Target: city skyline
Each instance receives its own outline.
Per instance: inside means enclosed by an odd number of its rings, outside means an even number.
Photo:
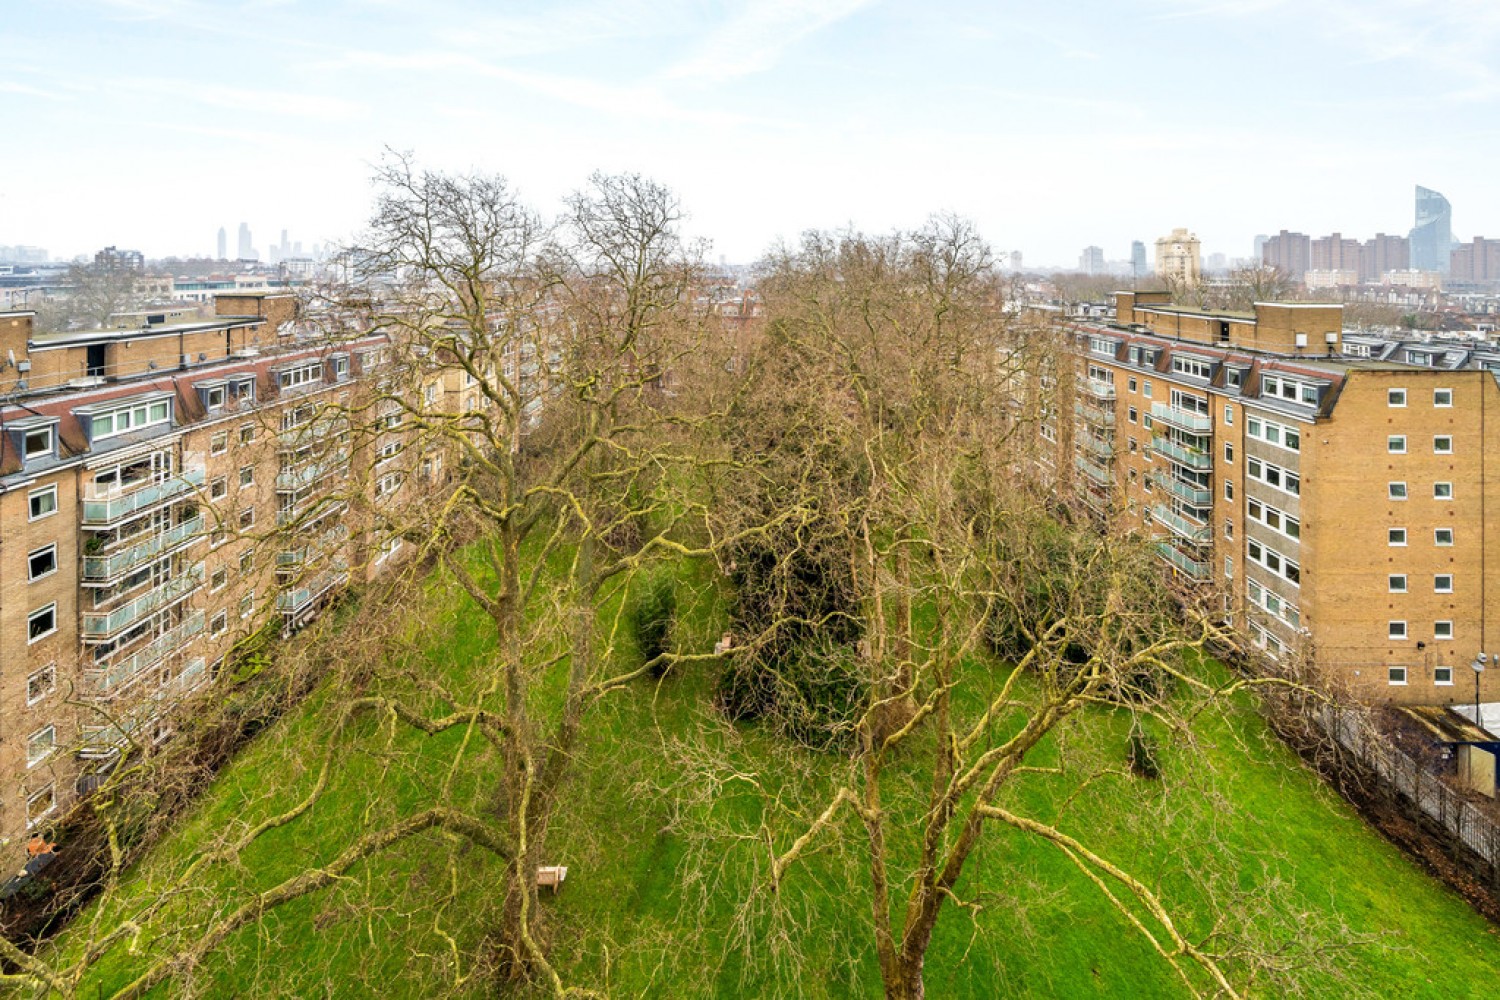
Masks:
[[[0,243],[46,246],[63,258],[111,244],[138,246],[149,256],[213,254],[217,219],[245,220],[262,233],[294,226],[307,245],[353,236],[369,212],[369,168],[386,146],[415,151],[423,165],[502,172],[545,214],[594,170],[641,170],[674,187],[713,255],[744,262],[809,227],[891,229],[948,209],[973,218],[998,251],[1021,249],[1035,266],[1076,262],[1079,246],[1100,245],[1109,260],[1180,225],[1200,235],[1206,251],[1249,257],[1254,235],[1288,227],[1308,232],[1406,232],[1413,183],[1439,190],[1452,202],[1458,240],[1500,231],[1500,197],[1483,168],[1500,148],[1500,132],[1474,128],[1500,104],[1500,12],[1476,5],[1327,4],[1311,10],[1279,2],[1091,4],[1068,11],[991,11],[956,2],[931,9],[856,0],[727,6],[578,3],[537,13],[506,5],[477,16],[467,6],[320,8],[293,2],[223,6],[176,0],[69,2],[70,18],[34,7],[9,18],[0,90],[14,134],[30,137],[0,159]],[[1108,172],[1082,151],[1093,145],[1115,150]],[[1461,134],[1469,147],[1465,157],[1433,156]],[[1170,62],[1181,85],[1135,67]],[[130,71],[105,54],[131,51]],[[65,199],[77,207],[64,218],[50,208]]]

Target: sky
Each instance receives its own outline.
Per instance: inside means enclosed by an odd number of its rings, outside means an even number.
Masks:
[[[153,255],[212,255],[217,230],[248,222],[261,251],[285,229],[305,244],[354,238],[372,205],[371,168],[386,148],[409,151],[427,168],[503,173],[540,212],[551,213],[595,171],[640,171],[674,188],[688,213],[689,233],[712,241],[711,257],[745,263],[807,229],[853,226],[871,232],[918,226],[933,211],[972,217],[997,251],[1022,250],[1027,265],[1070,264],[1092,243],[1113,260],[1181,225],[1197,233],[1206,253],[1249,256],[1254,235],[1284,229],[1362,237],[1411,227],[1415,183],[1448,196],[1457,237],[1500,236],[1500,9],[1497,0],[1074,0],[1066,3],[959,0],[551,0],[531,3],[386,0],[0,0],[0,244],[40,245],[62,258],[116,244]]]

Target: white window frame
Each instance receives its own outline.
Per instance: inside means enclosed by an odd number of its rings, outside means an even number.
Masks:
[[[1435,686],[1451,686],[1454,684],[1453,675],[1453,667],[1448,665],[1437,665],[1434,669],[1434,682]],[[1444,679],[1444,672],[1446,672],[1446,679]]]
[[[27,556],[28,566],[28,582],[35,582],[55,574],[58,570],[57,547],[56,543],[51,543],[29,552]],[[39,574],[33,572],[32,562],[39,556],[50,553],[52,560],[51,568]]]
[[[1452,388],[1435,388],[1433,391],[1433,406],[1436,408],[1451,408],[1453,405],[1453,392]]]
[[[1389,435],[1387,441],[1387,450],[1388,454],[1407,454],[1407,440],[1405,435]]]
[[[1408,533],[1406,527],[1388,527],[1388,547],[1404,547],[1408,545]]]
[[[1404,620],[1388,620],[1387,637],[1389,641],[1404,641],[1408,639],[1409,635],[1408,623]]]
[[[1450,594],[1454,593],[1453,573],[1443,573],[1441,574],[1434,574],[1434,593],[1445,594]]]
[[[1433,635],[1434,641],[1451,641],[1454,637],[1454,622],[1451,620],[1439,620],[1434,622],[1433,631]]]
[[[1387,393],[1387,405],[1391,408],[1405,408],[1407,405],[1407,390],[1404,388],[1388,388]]]
[[[27,828],[32,829],[56,811],[57,801],[54,784],[50,782],[36,791],[28,794],[26,799],[27,811]],[[50,804],[40,812],[33,812],[33,806],[44,797],[50,800]]]
[[[56,728],[55,724],[50,723],[29,735],[26,741],[26,765],[29,769],[46,762],[57,750]],[[47,739],[44,750],[39,753],[35,751],[34,746],[44,735]]]
[[[30,492],[28,496],[28,520],[33,522],[53,515],[58,512],[58,489],[55,483]],[[36,505],[41,498],[50,496],[51,508],[40,513],[36,513]]]
[[[1395,501],[1406,501],[1408,498],[1407,483],[1403,481],[1390,481],[1388,484],[1388,500]]]
[[[45,426],[27,429],[22,431],[22,445],[23,459],[28,462],[34,458],[51,457],[55,454],[55,425],[50,424]],[[33,449],[32,440],[35,435],[45,435],[45,440],[43,446]]]
[[[55,601],[47,604],[33,611],[28,614],[28,645],[38,642],[58,632],[58,624],[57,605]],[[32,635],[32,622],[41,616],[49,613],[51,614],[52,622],[50,629],[38,635]]]
[[[1404,666],[1394,665],[1388,665],[1388,685],[1393,686],[1406,686],[1408,683],[1408,668]]]
[[[1452,547],[1455,543],[1455,533],[1453,528],[1436,528],[1434,531],[1434,545],[1440,547]],[[1446,533],[1447,541],[1443,540],[1444,533]]]
[[[56,665],[54,661],[30,673],[27,678],[27,706],[33,705],[43,700],[56,690]],[[37,694],[33,695],[33,685],[45,678],[47,682],[44,690]]]
[[[1408,592],[1408,579],[1406,574],[1388,574],[1388,593],[1397,594],[1404,594]]]
[[[1441,501],[1451,501],[1453,498],[1453,484],[1449,481],[1439,481],[1433,483],[1433,499]]]
[[[1452,435],[1435,435],[1433,439],[1433,448],[1434,454],[1441,455],[1454,455],[1454,447]],[[1446,447],[1442,446],[1441,442],[1446,442]]]

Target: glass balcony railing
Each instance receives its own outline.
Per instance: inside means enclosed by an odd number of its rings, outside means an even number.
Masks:
[[[83,580],[93,582],[103,582],[111,580],[182,544],[202,535],[204,523],[203,515],[197,515],[173,528],[135,543],[108,555],[86,555],[83,561]]]
[[[348,453],[337,453],[329,456],[320,461],[304,465],[300,467],[279,472],[276,479],[276,489],[280,491],[294,491],[307,486],[325,477],[342,471],[348,467]]]
[[[1206,471],[1212,469],[1212,458],[1206,451],[1182,445],[1161,434],[1153,438],[1153,448],[1156,453],[1164,455],[1171,461],[1195,470]]]
[[[1084,451],[1090,454],[1107,459],[1112,458],[1114,454],[1114,447],[1111,443],[1089,435],[1081,435],[1078,440]]]
[[[83,524],[111,524],[138,511],[185,493],[201,488],[205,480],[205,470],[184,470],[171,478],[147,483],[142,487],[127,488],[115,495],[83,501]]]
[[[1108,471],[1097,466],[1082,456],[1075,456],[1075,467],[1087,477],[1098,485],[1107,487],[1113,485],[1113,478]]]
[[[183,574],[173,578],[122,606],[106,613],[84,613],[82,633],[85,638],[103,638],[123,630],[148,615],[180,599],[195,590],[202,583],[203,567],[199,564],[190,568]]]
[[[296,614],[306,609],[317,599],[332,589],[345,583],[348,579],[347,569],[334,569],[319,575],[297,587],[287,590],[277,596],[277,610],[285,614]]]
[[[1152,507],[1153,520],[1161,524],[1180,537],[1195,544],[1206,544],[1210,539],[1210,530],[1207,525],[1194,521],[1179,514],[1162,504],[1157,504]]]
[[[1205,581],[1209,578],[1210,570],[1209,562],[1191,558],[1178,550],[1168,542],[1157,542],[1156,547],[1157,553],[1171,565],[1182,574],[1195,581]]]
[[[1096,405],[1089,401],[1081,401],[1075,402],[1074,413],[1089,423],[1110,427],[1114,427],[1116,420],[1116,416],[1113,408]]]
[[[107,698],[115,696],[135,678],[153,667],[204,631],[205,614],[201,609],[193,612],[180,624],[126,657],[101,668],[86,671],[87,678],[92,682],[94,694]]]
[[[1193,506],[1203,508],[1212,507],[1212,492],[1207,488],[1194,485],[1169,475],[1157,475],[1152,478],[1155,485],[1170,492],[1185,502]]]
[[[1079,382],[1080,391],[1086,395],[1101,400],[1113,400],[1117,397],[1114,384],[1087,378]]]
[[[1206,435],[1212,432],[1212,419],[1209,415],[1173,406],[1166,403],[1153,403],[1151,410],[1153,421],[1161,422],[1193,434]]]

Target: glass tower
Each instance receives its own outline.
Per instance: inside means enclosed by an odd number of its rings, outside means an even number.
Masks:
[[[1452,245],[1451,206],[1445,197],[1433,190],[1418,185],[1415,190],[1415,225],[1409,234],[1411,267],[1418,270],[1448,272]]]

